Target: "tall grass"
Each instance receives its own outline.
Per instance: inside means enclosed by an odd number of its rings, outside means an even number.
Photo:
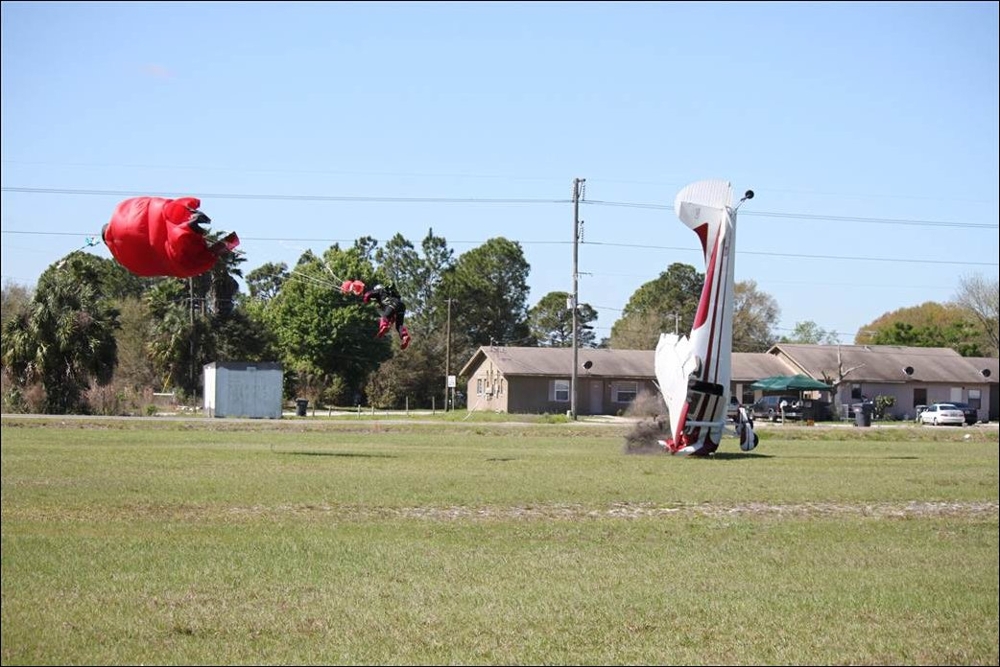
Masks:
[[[868,429],[843,430],[839,439],[789,439],[793,431],[771,430],[754,453],[741,454],[731,440],[709,461],[624,454],[625,427],[560,424],[389,424],[384,422],[24,420],[4,418],[2,430],[2,659],[11,664],[998,664],[998,465],[996,433],[951,443],[950,431],[900,430],[895,440],[876,439]]]

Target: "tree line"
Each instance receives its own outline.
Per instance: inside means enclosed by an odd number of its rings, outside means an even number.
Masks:
[[[306,250],[292,268],[284,263],[267,263],[243,275],[244,253],[239,250],[224,257],[210,272],[191,279],[139,278],[112,261],[78,250],[45,269],[33,289],[9,282],[3,286],[2,357],[2,397],[5,412],[133,414],[149,406],[153,392],[171,392],[192,403],[202,390],[202,368],[210,362],[280,362],[285,370],[285,398],[306,397],[315,404],[388,408],[445,406],[445,368],[454,375],[481,345],[571,347],[573,319],[568,292],[550,292],[528,307],[530,267],[518,242],[498,236],[458,256],[431,228],[418,246],[399,233],[382,245],[370,237],[359,238],[348,248],[335,244],[319,255]],[[966,356],[989,356],[997,354],[997,283],[973,275],[953,303],[931,303],[886,314],[864,328],[856,343],[953,347]],[[634,292],[606,338],[598,339],[592,328],[599,314],[587,303],[577,304],[577,338],[579,346],[654,350],[660,332],[691,327],[705,276],[690,265],[675,263]],[[775,299],[749,280],[735,284],[733,350],[761,353],[777,342],[837,343],[839,335],[809,322],[798,322],[791,336],[775,335],[781,311]],[[375,338],[378,316],[373,306],[340,291],[341,281],[395,282],[407,305],[406,322],[414,341],[402,352],[391,336]],[[245,279],[245,294],[237,278]]]

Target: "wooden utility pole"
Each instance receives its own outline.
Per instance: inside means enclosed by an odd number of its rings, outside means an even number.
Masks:
[[[445,376],[445,392],[444,396],[445,400],[444,407],[446,413],[449,408],[449,390],[450,368],[450,343],[451,337],[450,333],[451,307],[452,299],[448,297],[447,303],[446,345]]]
[[[194,315],[195,307],[194,294],[193,277],[188,277],[189,289],[190,307],[189,311],[190,317],[190,326],[189,345],[190,349],[189,370],[189,383],[191,388],[192,396],[195,392],[195,338]]]
[[[571,301],[572,315],[572,343],[573,349],[570,394],[570,413],[573,420],[577,420],[577,392],[578,370],[578,249],[580,235],[579,204],[582,195],[583,185],[586,179],[575,178],[573,184],[573,208],[574,212],[573,245],[572,297]]]

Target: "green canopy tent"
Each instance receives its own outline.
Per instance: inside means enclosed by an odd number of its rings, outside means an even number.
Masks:
[[[799,374],[788,376],[774,376],[762,379],[749,385],[751,389],[765,391],[799,391],[818,390],[833,391],[831,386],[803,374]]]
[[[796,392],[799,398],[799,402],[802,411],[801,418],[806,419],[813,419],[820,418],[815,403],[809,402],[802,406],[802,392],[814,390],[833,392],[833,387],[803,374],[787,376],[773,376],[759,380],[750,385],[751,389],[767,392]]]

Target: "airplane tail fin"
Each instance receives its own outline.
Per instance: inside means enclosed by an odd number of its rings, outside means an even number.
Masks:
[[[732,202],[732,186],[728,181],[716,179],[697,181],[685,187],[677,194],[674,204],[674,210],[680,220],[698,235],[707,260],[709,241],[717,236],[726,220],[725,212]]]

